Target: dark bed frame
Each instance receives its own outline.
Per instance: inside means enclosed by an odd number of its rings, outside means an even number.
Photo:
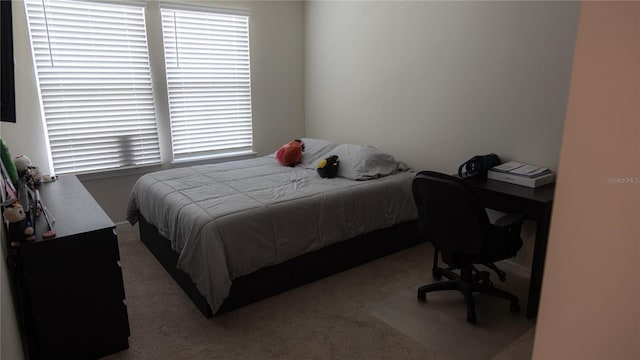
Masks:
[[[215,315],[223,313],[348,269],[418,244],[423,241],[418,235],[416,221],[411,221],[378,230],[344,241],[317,250],[237,278],[233,280],[229,296]],[[208,318],[215,316],[205,297],[199,292],[189,276],[176,267],[179,254],[171,249],[170,241],[160,235],[155,227],[139,213],[139,223],[141,240],[191,299],[201,312]]]

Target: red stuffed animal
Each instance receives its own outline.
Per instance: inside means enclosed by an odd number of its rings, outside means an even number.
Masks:
[[[289,166],[293,167],[300,162],[305,145],[300,139],[296,139],[284,145],[278,150],[276,154],[276,158],[281,165]]]

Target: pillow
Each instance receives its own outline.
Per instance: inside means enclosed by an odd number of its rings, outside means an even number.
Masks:
[[[366,180],[373,179],[389,175],[398,171],[404,168],[403,164],[395,159],[392,155],[381,152],[376,147],[365,145],[342,144],[337,146],[324,156],[337,155],[340,160],[340,164],[337,176],[353,180]]]
[[[318,161],[319,161],[329,156],[323,156],[329,151],[336,147],[336,145],[327,140],[311,138],[302,138],[302,140],[305,145],[305,150],[302,154],[302,157],[299,166],[306,168],[312,169],[316,169]]]

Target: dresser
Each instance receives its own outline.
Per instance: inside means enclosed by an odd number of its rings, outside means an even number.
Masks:
[[[41,214],[36,223],[37,240],[19,246],[10,250],[9,259],[18,318],[27,357],[31,359],[94,359],[126,349],[130,333],[115,225],[75,176],[61,176],[56,182],[42,184],[39,189],[42,203],[46,206],[49,216],[55,218],[55,237],[43,240],[42,233],[48,229],[45,217]]]

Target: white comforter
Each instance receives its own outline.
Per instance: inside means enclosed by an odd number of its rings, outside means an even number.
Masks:
[[[354,181],[341,178],[323,179],[312,169],[284,167],[278,164],[273,157],[265,156],[260,158],[161,171],[142,176],[134,186],[130,195],[127,218],[131,224],[136,224],[138,211],[170,241],[173,249],[179,253],[178,267],[190,276],[215,313],[228,295],[233,279],[259,269],[364,233],[414,219],[417,215],[411,192],[411,182],[415,174],[407,171],[368,181]]]

